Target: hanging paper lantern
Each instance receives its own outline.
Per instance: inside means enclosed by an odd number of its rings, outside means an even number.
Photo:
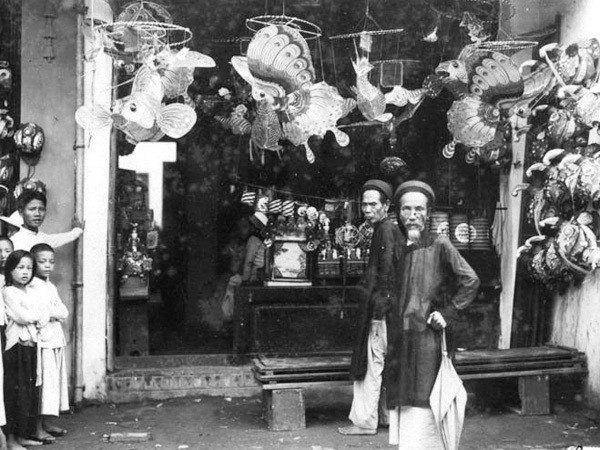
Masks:
[[[294,214],[294,201],[292,200],[286,200],[282,202],[282,212],[284,216],[289,217],[293,216]]]
[[[8,154],[0,158],[0,183],[5,183],[11,179],[12,179],[14,172],[15,165],[15,161],[12,155]]]
[[[250,206],[253,206],[256,199],[256,192],[251,190],[247,190],[242,194],[241,198],[241,202],[246,204]]]
[[[442,151],[443,156],[447,159],[451,159],[454,156],[455,152],[456,143],[455,141],[451,141],[451,142],[445,145]]]
[[[2,60],[0,63],[0,91],[9,92],[12,88],[13,77],[10,65],[7,61]]]
[[[271,214],[278,214],[282,212],[282,200],[280,199],[275,199],[269,202],[268,211]]]
[[[436,233],[442,235],[449,236],[449,215],[447,212],[439,211],[434,211],[431,215],[429,221],[429,228],[430,232]]]
[[[14,195],[16,199],[26,190],[31,190],[43,193],[46,196],[46,186],[41,180],[34,178],[26,178],[19,181],[14,190]]]
[[[39,160],[45,140],[44,131],[39,125],[29,122],[20,125],[13,138],[19,152],[19,156],[29,165],[35,165]]]
[[[463,214],[454,214],[450,219],[450,237],[451,241],[457,249],[462,250],[467,250],[470,239],[470,231],[468,221],[468,217]]]
[[[478,217],[472,219],[471,224],[471,243],[472,249],[477,250],[490,250],[489,225],[488,220],[484,217]]]

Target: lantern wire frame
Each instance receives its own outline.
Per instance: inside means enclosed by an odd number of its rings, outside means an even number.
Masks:
[[[155,3],[142,0],[138,2],[132,2],[127,5],[114,23],[103,23],[94,28],[101,30],[105,39],[112,43],[115,49],[126,44],[124,37],[128,30],[133,30],[138,36],[143,46],[149,49],[175,48],[182,47],[193,38],[193,34],[189,28],[172,23],[172,18],[165,8]],[[93,17],[91,23],[94,24]]]

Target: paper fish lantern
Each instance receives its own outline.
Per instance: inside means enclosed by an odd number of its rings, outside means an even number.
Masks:
[[[40,126],[34,123],[29,122],[20,125],[13,137],[14,141],[19,152],[19,156],[29,165],[35,165],[39,160],[45,140],[44,131]]]
[[[277,113],[285,138],[294,144],[304,146],[310,163],[314,161],[314,155],[308,145],[308,140],[313,134],[322,137],[328,130],[333,132],[339,145],[344,146],[349,143],[349,137],[335,126],[337,121],[349,113],[355,106],[355,100],[342,98],[337,89],[324,82],[315,83],[316,77],[308,44],[299,31],[291,27],[283,25],[270,25],[258,31],[249,43],[246,57],[237,56],[230,59],[233,67],[243,79],[251,85],[253,98],[270,109]],[[274,123],[269,128],[273,134],[279,131]],[[276,148],[273,138],[269,149]]]
[[[193,51],[185,47],[178,51],[168,48],[157,54],[153,61],[154,68],[159,71],[164,92],[164,97],[168,99],[175,98],[186,93],[188,88],[194,80],[194,72],[195,68],[208,68],[215,67],[215,61],[209,56],[196,51]]]
[[[77,123],[89,132],[112,125],[124,132],[129,142],[136,144],[141,141],[156,141],[164,135],[177,139],[188,133],[196,122],[197,118],[194,109],[187,105],[176,103],[166,105],[162,103],[164,90],[160,75],[144,64],[138,71],[134,79],[131,94],[127,97],[119,99],[114,103],[111,111],[101,105],[83,106],[77,109],[75,116]]]

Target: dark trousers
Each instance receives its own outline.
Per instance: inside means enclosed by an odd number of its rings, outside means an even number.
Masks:
[[[37,352],[35,347],[16,344],[4,353],[4,394],[7,423],[4,431],[8,434],[13,434],[25,438],[35,434],[36,421],[39,410],[39,390],[36,383]]]

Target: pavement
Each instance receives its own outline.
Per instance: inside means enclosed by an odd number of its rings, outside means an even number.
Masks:
[[[347,417],[352,398],[351,388],[342,388],[334,390],[307,392],[306,429],[286,432],[270,432],[261,418],[261,397],[242,398],[204,397],[126,404],[92,404],[84,406],[74,413],[63,416],[57,420],[58,424],[68,429],[68,435],[47,448],[82,449],[86,450],[151,449],[177,450],[192,449],[260,449],[278,448],[319,450],[340,449],[394,448],[387,445],[387,429],[382,428],[376,436],[343,436],[337,433],[337,427],[349,424]],[[510,449],[556,449],[579,445],[600,447],[600,413],[583,407],[580,401],[566,404],[554,403],[554,414],[545,416],[522,416],[509,407],[492,408],[488,406],[468,407],[461,448],[465,450]],[[134,438],[140,442],[106,442],[112,438]]]

